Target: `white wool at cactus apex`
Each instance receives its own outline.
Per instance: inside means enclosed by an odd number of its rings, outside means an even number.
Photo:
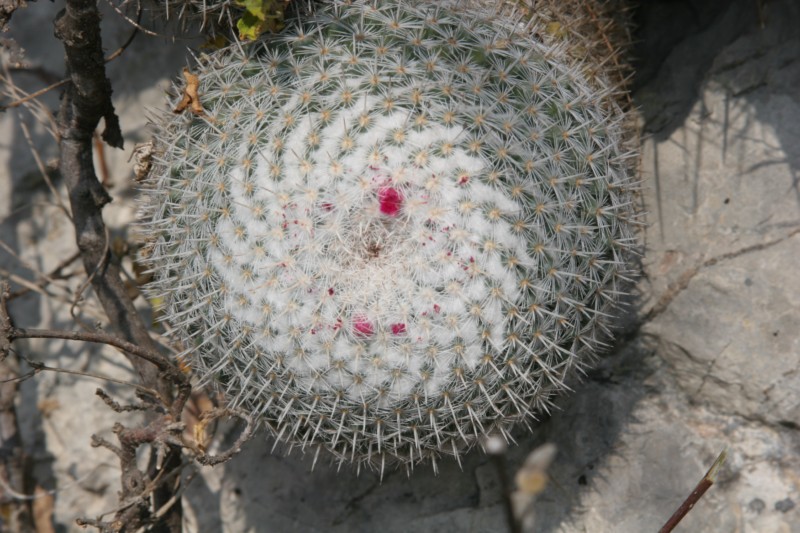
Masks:
[[[635,188],[622,113],[609,96],[615,88],[584,77],[585,66],[568,60],[562,48],[539,41],[534,23],[489,13],[453,10],[412,2],[334,2],[279,35],[201,56],[195,68],[204,115],[164,113],[158,120],[154,164],[144,196],[142,256],[155,277],[146,290],[183,351],[181,356],[204,382],[213,382],[233,406],[251,412],[280,440],[312,454],[325,450],[340,460],[382,469],[391,464],[434,463],[444,455],[458,457],[488,434],[507,436],[513,423],[529,423],[608,340],[611,317],[629,274],[637,214],[633,199]]]

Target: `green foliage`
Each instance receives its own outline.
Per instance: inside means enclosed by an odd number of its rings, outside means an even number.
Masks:
[[[234,0],[235,5],[243,9],[241,16],[237,22],[237,28],[241,39],[246,40],[254,40],[260,35],[266,32],[276,33],[282,29],[284,24],[284,10],[287,3],[285,0]]]

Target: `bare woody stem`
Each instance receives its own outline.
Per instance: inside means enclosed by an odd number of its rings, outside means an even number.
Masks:
[[[101,208],[112,200],[96,177],[92,156],[92,135],[101,118],[106,120],[105,140],[114,146],[122,146],[122,137],[112,103],[110,81],[106,78],[100,37],[99,16],[95,3],[91,0],[68,0],[66,9],[61,12],[55,21],[56,35],[64,41],[67,64],[72,82],[67,88],[62,101],[59,120],[61,138],[59,169],[67,184],[76,232],[77,244],[92,285],[109,320],[127,341],[154,352],[156,348],[127,294],[118,266],[112,259],[106,242],[107,236]],[[157,366],[137,357],[132,357],[131,362],[145,385],[155,389],[168,400],[171,394],[169,384],[159,379]]]
[[[185,376],[161,354],[141,347],[108,334],[76,331],[67,331],[23,328],[16,328],[12,327],[7,334],[9,340],[32,338],[46,338],[71,340],[110,345],[124,352],[129,356],[135,356],[153,364],[173,382],[179,384],[183,384],[187,381]]]
[[[128,296],[120,274],[120,268],[109,252],[106,229],[102,216],[102,207],[112,200],[97,178],[92,160],[92,138],[101,118],[105,121],[104,139],[109,145],[122,148],[123,141],[118,118],[111,101],[111,84],[106,76],[100,29],[100,17],[95,0],[66,0],[66,7],[55,19],[55,34],[64,44],[67,68],[71,82],[66,88],[59,113],[60,153],[59,169],[68,187],[78,247],[92,286],[110,322],[126,341],[148,352],[157,353],[157,348]],[[153,362],[127,351],[132,365],[140,376],[143,385],[157,391],[163,403],[172,406],[172,415],[179,421],[183,401],[172,402],[172,383]],[[180,532],[182,514],[179,502],[159,522],[156,531]],[[133,477],[138,470],[133,463],[126,465],[123,460],[123,499],[133,493],[132,487],[138,485]],[[153,504],[158,508],[172,497],[175,487],[162,485],[155,491]],[[181,466],[180,448],[173,446],[163,467],[170,470]],[[145,516],[126,515],[132,528],[137,518],[147,520]]]
[[[5,334],[12,326],[6,307],[8,296],[8,286],[0,282],[0,480],[11,489],[20,493],[28,493],[29,485],[26,473],[27,459],[20,434],[15,402],[18,386],[14,379],[19,375],[17,362],[11,353],[11,341]],[[12,497],[3,500],[4,516],[9,531],[34,531],[34,522],[30,502]],[[5,490],[0,489],[0,494],[5,493]]]
[[[717,475],[727,457],[727,450],[723,450],[690,495],[683,502],[659,531],[659,533],[671,533],[673,530],[713,484],[716,480]]]
[[[105,119],[105,130],[102,138],[113,147],[122,148],[123,140],[118,119],[111,101],[111,84],[105,73],[105,63],[100,32],[100,16],[95,2],[88,0],[67,0],[65,9],[58,14],[55,21],[55,34],[64,44],[66,59],[71,85],[66,91],[69,99],[62,102],[61,128],[63,133],[70,133],[69,138],[77,140],[90,138],[101,118]]]

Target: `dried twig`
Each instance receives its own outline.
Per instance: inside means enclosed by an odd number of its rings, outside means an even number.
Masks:
[[[92,155],[92,136],[101,118],[105,120],[104,140],[113,147],[122,147],[123,141],[118,119],[111,102],[111,85],[105,73],[97,5],[93,0],[67,0],[65,10],[60,13],[55,22],[56,35],[63,41],[71,84],[67,86],[59,112],[60,148],[60,170],[68,188],[78,246],[93,289],[111,322],[129,345],[125,349],[144,386],[156,390],[160,398],[167,404],[173,421],[178,421],[191,388],[185,383],[176,383],[163,374],[165,368],[157,358],[145,358],[133,352],[133,346],[149,354],[157,353],[156,346],[128,296],[119,265],[111,261],[102,209],[111,199],[96,177]],[[157,510],[171,500],[177,487],[163,483],[151,485],[145,481],[163,477],[164,473],[179,472],[182,465],[180,447],[173,443],[164,445],[164,460],[160,471],[153,466],[146,474],[140,471],[136,463],[136,450],[144,441],[133,441],[120,457],[122,473],[122,502],[135,497],[144,485],[152,486],[152,505]],[[151,522],[150,497],[116,513],[113,523],[116,529],[134,530]],[[181,529],[182,515],[181,504],[177,502],[158,522],[156,530],[178,533]],[[172,400],[174,385],[179,385],[178,396]],[[160,422],[161,416],[154,419],[148,426]],[[105,529],[113,527],[110,523],[98,527]]]
[[[58,128],[56,119],[48,106],[31,96],[14,83],[9,66],[4,62],[0,62],[2,67],[3,73],[0,77],[0,88],[2,94],[16,99],[17,105],[23,105],[32,113],[39,123],[45,125],[52,136],[57,140],[58,138]],[[4,111],[7,107],[0,104],[0,111]]]
[[[55,198],[57,206],[63,211],[67,218],[71,220],[71,215],[63,200],[60,192],[55,186],[50,176],[50,174],[53,168],[48,169],[35,146],[31,137],[28,126],[20,118],[19,124],[26,142],[35,161],[42,178],[45,182],[53,197]]]
[[[10,341],[28,338],[45,338],[71,340],[110,345],[119,349],[125,353],[142,359],[154,365],[176,384],[183,384],[187,382],[186,377],[171,363],[162,355],[156,351],[141,347],[114,336],[102,333],[56,330],[17,328],[12,327],[6,334]],[[167,404],[167,398],[161,398]]]
[[[155,37],[165,37],[140,25],[141,19],[141,2],[137,2],[137,13],[136,20],[134,20],[129,17],[113,2],[109,0],[106,0],[110,7],[115,10],[117,14],[133,26],[136,31],[140,31],[148,35]]]
[[[659,533],[670,533],[702,497],[709,488],[713,485],[720,470],[727,457],[727,450],[723,450],[719,455],[710,468],[692,492],[669,519],[659,531]]]
[[[6,105],[0,106],[0,111],[20,106],[37,98],[45,94],[50,91],[63,86],[69,83],[70,79],[66,78],[45,87],[16,100]]]
[[[13,14],[17,9],[27,7],[27,0],[0,0],[0,31],[4,31],[7,29],[7,25]]]
[[[58,263],[49,273],[34,273],[42,279],[34,285],[43,288],[49,283],[57,279],[64,279],[68,278],[73,274],[69,273],[63,273],[64,269],[80,258],[80,253],[75,251],[72,255]],[[9,301],[16,299],[34,290],[30,286],[26,286],[21,289],[14,292],[9,295]]]
[[[16,409],[14,401],[17,393],[17,384],[14,379],[18,374],[17,362],[11,357],[10,340],[3,333],[0,337],[0,397],[0,469],[0,480],[9,490],[0,489],[0,501],[5,504],[4,519],[8,521],[9,531],[34,531],[32,509],[29,501],[14,497],[18,493],[27,494],[26,486],[25,465],[26,459],[20,435]],[[13,327],[7,309],[8,285],[4,283],[0,286],[0,332],[5,333]]]
[[[33,100],[53,90],[64,86],[70,82],[72,78],[64,78],[36,91],[5,105],[0,105],[0,111],[20,106]],[[137,14],[135,24],[132,20],[134,27],[130,35],[120,47],[105,58],[105,62],[107,63],[119,57],[130,45],[139,32],[139,23],[141,19],[142,10],[141,5],[137,2]],[[6,76],[10,80],[10,76]]]
[[[218,408],[204,412],[201,416],[196,433],[204,431],[204,428],[213,421],[223,417],[229,417],[238,418],[244,421],[246,425],[234,444],[225,452],[215,455],[207,455],[204,448],[200,448],[202,438],[197,440],[194,449],[196,455],[195,459],[201,464],[207,466],[214,466],[227,461],[240,452],[243,444],[251,438],[256,427],[255,423],[252,417],[243,411],[223,408]]]
[[[115,412],[120,413],[132,411],[145,411],[152,408],[152,404],[140,404],[122,405],[116,401],[102,389],[98,388],[96,391],[96,395],[110,408]]]
[[[179,446],[187,448],[193,452],[198,463],[212,466],[226,461],[241,451],[242,445],[250,439],[255,429],[253,419],[245,413],[228,409],[213,409],[201,415],[201,421],[206,424],[224,416],[239,418],[245,421],[246,426],[237,440],[227,451],[217,455],[209,455],[195,442],[187,441],[184,437],[184,424],[172,421],[168,416],[158,417],[142,428],[128,428],[116,423],[113,430],[120,444],[118,446],[95,434],[92,439],[92,446],[105,448],[119,457],[123,468],[123,473],[131,482],[130,490],[119,506],[106,512],[94,519],[81,518],[77,520],[77,524],[82,526],[91,525],[103,531],[117,531],[115,524],[128,524],[129,517],[139,517],[146,516],[147,520],[137,520],[141,528],[169,513],[172,507],[178,504],[183,490],[178,484],[179,469],[168,470],[160,467],[155,478],[148,482],[142,472],[135,468],[135,459],[136,449],[143,444],[150,444],[160,458],[164,457],[165,451],[171,446]],[[174,496],[153,512],[147,513],[147,499],[156,489],[173,482]],[[103,516],[115,513],[115,521],[110,523],[102,520]],[[116,412],[119,406],[114,402],[113,408]],[[122,531],[131,531],[135,528],[126,528]],[[98,390],[99,396],[105,394]],[[125,467],[131,470],[126,472]]]

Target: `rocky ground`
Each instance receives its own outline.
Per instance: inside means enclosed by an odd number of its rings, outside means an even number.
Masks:
[[[800,166],[800,6],[794,0],[656,1],[641,9],[635,99],[642,115],[644,203],[649,223],[645,233],[644,274],[638,286],[635,312],[628,317],[616,347],[532,433],[519,432],[519,445],[509,450],[508,463],[515,470],[530,450],[547,441],[558,446],[551,482],[534,507],[535,532],[654,532],[688,494],[721,450],[728,448],[728,460],[717,482],[677,530],[687,532],[800,532]],[[389,473],[381,483],[375,474],[312,465],[309,457],[281,454],[263,435],[255,438],[232,463],[199,471],[184,498],[188,524],[197,531],[494,532],[505,530],[497,472],[487,455],[470,453],[462,467],[445,462],[438,477],[423,468],[408,477],[402,472]],[[73,519],[113,508],[118,484],[114,456],[88,446],[92,432],[108,435],[116,417],[93,396],[98,384],[125,398],[131,389],[73,376],[46,373],[24,383],[19,407],[24,440],[34,459],[36,478],[55,493],[55,519],[61,532],[77,529]],[[69,221],[41,178],[20,121],[29,127],[30,141],[45,163],[55,155],[53,142],[42,122],[24,111],[0,114],[0,235],[11,250],[0,250],[0,268],[32,280],[23,263],[46,273],[75,250]],[[141,35],[128,52],[109,66],[127,148],[125,152],[104,151],[115,202],[105,210],[114,235],[123,237],[134,210],[129,154],[134,143],[147,138],[145,109],[159,107],[171,75],[186,63],[186,42],[171,43]],[[16,346],[29,356],[51,365],[132,380],[131,372],[116,352],[71,343],[38,341]],[[62,66],[60,47],[51,34],[52,5],[38,3],[15,15],[11,34],[25,47],[28,61],[56,73]],[[19,324],[71,328],[70,296],[56,290],[52,298],[23,297],[11,309]],[[130,26],[111,12],[104,21],[109,50],[125,40]],[[22,87],[40,87],[43,81],[28,74],[14,74]],[[92,324],[98,319],[89,300],[82,308],[82,319]],[[56,96],[44,99],[54,109]]]

